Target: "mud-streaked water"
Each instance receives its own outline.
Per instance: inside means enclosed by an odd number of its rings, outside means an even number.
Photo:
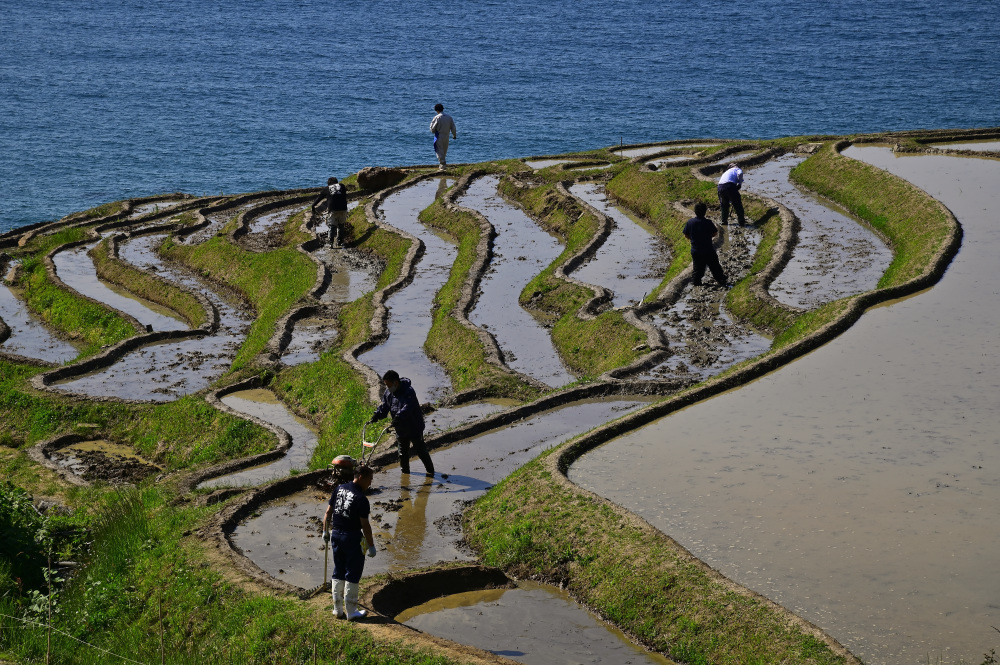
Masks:
[[[433,401],[444,397],[451,389],[451,381],[441,365],[431,359],[424,350],[424,345],[433,323],[434,297],[448,279],[457,253],[457,246],[448,238],[429,229],[417,220],[419,213],[434,202],[439,190],[453,181],[432,177],[388,196],[379,208],[387,224],[420,238],[426,248],[415,267],[415,273],[411,282],[388,299],[386,305],[389,310],[388,339],[359,357],[360,361],[369,366],[380,376],[390,369],[396,370],[400,376],[409,378],[422,401]]]
[[[204,295],[215,305],[219,313],[220,325],[216,334],[149,345],[128,354],[110,367],[57,384],[66,389],[87,394],[153,401],[167,401],[201,390],[230,367],[252,321],[250,316],[207,287],[201,280],[178,265],[162,260],[155,248],[163,237],[150,235],[131,238],[121,244],[119,254],[122,260]]]
[[[885,148],[851,148],[846,153],[891,170],[943,201],[958,216],[965,233],[961,250],[939,284],[914,296],[868,312],[851,329],[817,351],[747,386],[685,409],[588,454],[571,468],[571,479],[640,514],[725,575],[760,592],[822,627],[867,663],[976,662],[997,643],[1000,585],[997,569],[1000,535],[995,518],[1000,512],[1000,409],[1000,356],[990,350],[1000,321],[1000,292],[992,275],[1000,248],[1000,230],[995,223],[1000,162],[942,156],[895,157]]]
[[[613,153],[622,157],[631,158],[654,154],[658,152],[663,152],[667,150],[711,147],[717,144],[701,143],[694,144],[672,145],[661,145],[627,149],[622,150],[614,149]]]
[[[745,151],[734,153],[718,159],[715,161],[711,162],[711,165],[727,164],[731,162],[735,162],[755,154],[758,151],[752,150],[748,151]]]
[[[785,155],[753,169],[747,175],[744,190],[769,197],[788,207],[799,218],[801,225],[798,241],[789,262],[770,286],[770,293],[779,301],[808,310],[839,298],[874,289],[892,259],[892,252],[872,230],[825,201],[796,187],[789,179],[789,172],[806,158],[800,155]]]
[[[372,526],[379,552],[375,558],[367,560],[365,574],[405,570],[450,560],[471,560],[473,554],[459,544],[458,512],[463,502],[477,498],[496,483],[547,448],[646,404],[644,398],[620,398],[611,400],[589,400],[554,409],[514,425],[487,433],[431,453],[437,472],[448,474],[448,479],[424,477],[419,459],[411,461],[412,474],[404,477],[396,465],[377,473],[372,487]],[[235,530],[233,540],[255,564],[277,578],[310,589],[322,582],[323,556],[320,522],[330,495],[311,488],[270,504]],[[380,444],[380,451],[392,443]]]
[[[294,215],[299,213],[310,206],[306,203],[302,203],[278,209],[260,216],[251,221],[247,229],[251,233],[258,233],[268,231],[277,226],[285,223]]]
[[[569,665],[612,663],[618,665],[645,663],[663,665],[672,662],[658,655],[648,652],[634,644],[620,631],[603,622],[570,597],[568,593],[552,586],[525,581],[518,583],[516,588],[466,592],[442,597],[408,610],[397,616],[396,620],[418,630],[482,649],[521,662],[542,665],[564,664]]]
[[[211,488],[233,486],[259,485],[271,480],[288,475],[292,469],[307,470],[318,441],[317,432],[313,426],[290,411],[271,391],[263,389],[253,389],[231,393],[222,397],[221,401],[238,412],[254,416],[273,424],[288,432],[292,439],[292,444],[284,456],[272,462],[214,478],[199,483],[198,488]]]
[[[548,330],[519,305],[518,298],[523,287],[562,253],[563,247],[555,238],[544,231],[520,209],[502,199],[496,191],[498,179],[495,175],[476,179],[458,200],[458,204],[479,211],[492,223],[497,233],[494,243],[494,254],[488,270],[480,284],[480,293],[469,318],[474,324],[481,325],[492,333],[503,351],[505,360],[509,366],[553,387],[571,382],[575,378],[561,362]]]
[[[333,345],[338,336],[334,321],[328,318],[316,317],[306,317],[295,322],[291,339],[281,355],[281,361],[286,365],[291,366],[318,361],[322,353]]]
[[[591,260],[572,272],[572,276],[585,282],[606,287],[614,293],[613,306],[620,307],[638,302],[659,285],[669,261],[669,251],[662,241],[637,219],[608,201],[603,185],[595,183],[582,183],[571,186],[569,191],[612,219],[616,225]]]
[[[696,157],[696,155],[685,154],[683,155],[677,155],[654,159],[646,163],[649,164],[659,166],[670,165],[677,162],[686,161]]]
[[[561,164],[568,164],[573,162],[576,160],[568,159],[546,159],[544,160],[533,160],[525,161],[524,163],[531,168],[537,170]]]

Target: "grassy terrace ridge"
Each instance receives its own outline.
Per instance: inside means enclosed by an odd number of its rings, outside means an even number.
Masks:
[[[126,289],[135,295],[160,305],[180,314],[192,328],[198,328],[206,322],[208,314],[197,298],[168,281],[133,266],[111,255],[111,241],[106,238],[88,253],[94,261],[97,274],[101,279]]]
[[[554,273],[559,266],[585,246],[598,230],[599,220],[590,212],[563,196],[551,185],[523,188],[506,179],[501,181],[499,188],[503,196],[518,203],[543,228],[561,238],[564,245],[562,253],[526,285],[519,296],[519,302],[524,309],[535,310],[553,318],[552,340],[563,361],[578,375],[592,379],[606,371],[634,362],[644,352],[632,350],[646,341],[646,334],[626,322],[621,312],[613,310],[604,312],[589,321],[576,316],[580,307],[594,296],[591,290],[557,278]]]
[[[294,247],[284,247],[261,253],[250,252],[231,243],[226,235],[219,234],[200,244],[189,246],[176,243],[170,236],[161,245],[161,253],[167,258],[181,262],[213,280],[229,286],[242,295],[254,308],[257,315],[231,367],[236,370],[250,364],[265,348],[274,332],[276,322],[315,285],[316,266]],[[285,223],[291,226],[301,222],[300,215],[294,215]],[[235,219],[227,225],[226,229],[237,223]]]
[[[479,552],[485,564],[498,567],[518,577],[566,584],[570,593],[652,649],[683,663],[743,664],[748,663],[843,663],[846,659],[832,652],[824,642],[794,626],[767,601],[735,590],[717,580],[667,536],[624,518],[606,505],[554,482],[540,460],[552,454],[550,450],[494,487],[464,515],[464,528],[467,541]]]
[[[951,227],[948,218],[938,203],[913,185],[876,167],[841,155],[836,148],[836,143],[832,142],[791,171],[792,180],[839,204],[862,219],[889,241],[894,253],[893,261],[878,283],[879,288],[898,286],[922,274],[931,258],[943,247],[947,237],[943,230]]]
[[[448,280],[435,296],[435,307],[433,323],[424,346],[427,355],[442,364],[450,378],[454,392],[479,389],[488,395],[526,400],[537,396],[538,391],[515,374],[488,362],[482,343],[475,332],[463,326],[453,316],[462,291],[476,257],[476,251],[481,235],[481,226],[471,213],[448,210],[439,199],[421,212],[419,218],[422,223],[445,232],[458,246],[458,253],[450,271]]]

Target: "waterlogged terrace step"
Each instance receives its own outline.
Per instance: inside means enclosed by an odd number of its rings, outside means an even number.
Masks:
[[[459,205],[478,211],[488,219],[497,233],[493,246],[494,255],[489,269],[480,284],[480,293],[468,318],[473,323],[489,330],[502,350],[508,366],[553,387],[572,382],[575,378],[563,365],[553,344],[548,330],[519,305],[518,298],[525,285],[560,255],[563,250],[557,239],[543,230],[520,209],[503,200],[497,193],[498,178],[493,175],[475,180],[457,201]]]
[[[585,400],[547,411],[509,427],[501,428],[431,453],[437,472],[449,474],[448,479],[424,477],[419,459],[411,460],[411,475],[403,476],[395,465],[376,474],[372,488],[372,523],[379,554],[366,562],[366,575],[390,571],[403,571],[444,561],[471,560],[471,554],[460,545],[459,513],[463,502],[472,500],[548,447],[646,404],[647,398],[624,398]],[[273,502],[237,527],[231,540],[259,567],[278,579],[307,589],[323,583],[323,556],[320,522],[330,494],[310,488]]]
[[[865,662],[908,665],[942,653],[942,662],[978,663],[997,643],[999,578],[996,573],[1000,534],[995,525],[1000,502],[997,394],[1000,358],[992,349],[1000,318],[994,275],[1000,239],[996,218],[1000,161],[934,155],[895,156],[887,149],[854,147],[844,152],[910,180],[946,205],[963,226],[962,246],[938,284],[913,296],[870,309],[849,330],[806,356],[741,388],[688,407],[585,455],[571,467],[571,480],[635,512],[728,577],[759,592],[818,625]]]
[[[832,204],[799,189],[789,179],[789,172],[804,160],[805,156],[788,154],[749,170],[745,174],[744,191],[768,197],[789,208],[799,219],[801,226],[791,258],[781,273],[770,285],[769,293],[781,302],[805,309],[814,308],[831,301],[873,289],[892,260],[892,252],[870,228],[845,214]]]
[[[423,346],[433,323],[434,297],[448,279],[457,254],[457,248],[446,236],[437,234],[418,221],[418,214],[433,203],[436,197],[454,182],[444,177],[422,180],[387,197],[379,207],[385,223],[418,238],[424,243],[424,252],[416,264],[414,277],[410,283],[392,295],[385,303],[389,311],[388,338],[373,349],[359,356],[359,360],[369,366],[380,376],[390,369],[411,380],[422,402],[437,401],[451,391],[451,381],[443,368],[426,355]]]
[[[17,294],[4,282],[0,280],[0,319],[10,328],[10,336],[0,346],[0,352],[60,364],[73,360],[79,353],[78,349],[67,341],[58,337],[44,325],[42,321],[31,312]]]
[[[153,401],[169,401],[204,388],[229,369],[252,321],[251,314],[226,300],[198,278],[181,267],[161,259],[155,248],[164,237],[159,235],[133,237],[120,245],[118,257],[136,267],[156,274],[194,292],[201,293],[212,302],[219,314],[219,328],[214,334],[146,346],[130,353],[108,368],[57,384],[57,388],[95,396],[104,396]]]
[[[253,389],[231,393],[222,397],[221,402],[238,412],[258,418],[281,428],[290,435],[292,442],[291,446],[283,456],[274,461],[230,474],[209,479],[199,483],[198,488],[215,488],[235,486],[256,486],[272,480],[286,476],[294,469],[306,470],[318,442],[317,432],[309,423],[291,413],[288,409],[272,392],[262,389]]]
[[[660,238],[653,233],[634,217],[608,202],[603,185],[597,183],[581,183],[570,186],[569,191],[611,219],[615,225],[593,258],[572,272],[571,276],[584,282],[605,287],[614,293],[613,307],[621,307],[640,302],[644,296],[656,289],[666,271],[669,260],[669,251]]]
[[[671,144],[648,146],[635,148],[613,149],[612,152],[616,155],[630,159],[662,152],[675,149],[694,149],[711,147],[718,144],[712,143],[688,143],[684,144]]]
[[[97,275],[93,259],[86,253],[98,243],[93,243],[57,252],[53,257],[56,273],[62,281],[80,293],[120,311],[130,315],[153,331],[185,330],[190,327],[177,313],[154,303],[138,298],[124,289],[102,281]]]
[[[571,598],[568,593],[552,586],[521,580],[514,589],[495,589],[467,592],[445,596],[407,610],[394,619],[417,630],[482,649],[519,662],[541,665],[556,663],[590,664],[621,663],[668,665],[671,661],[635,645],[620,631],[603,622]]]

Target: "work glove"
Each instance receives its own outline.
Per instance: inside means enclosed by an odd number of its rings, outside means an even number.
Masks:
[[[376,556],[376,549],[374,545],[369,545],[368,549],[367,550],[367,555],[370,559]]]
[[[322,534],[323,539],[325,542],[329,542],[331,537],[329,532],[324,530]]]

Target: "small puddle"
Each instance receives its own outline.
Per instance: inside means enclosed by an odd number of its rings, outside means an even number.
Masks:
[[[354,250],[343,248],[332,248],[327,244],[312,252],[312,256],[327,266],[331,274],[330,282],[320,295],[320,301],[326,303],[342,303],[351,302],[374,290],[377,285],[380,270],[372,261]]]
[[[592,259],[571,273],[573,277],[588,283],[606,287],[614,293],[613,306],[618,307],[638,303],[658,286],[669,262],[669,252],[660,238],[653,233],[641,221],[608,202],[603,185],[596,183],[571,185],[569,191],[612,219],[615,225],[611,232]]]
[[[318,442],[317,434],[312,425],[292,413],[271,391],[263,389],[254,389],[231,393],[222,397],[221,402],[241,413],[254,416],[279,427],[291,435],[292,445],[283,457],[268,463],[204,481],[198,484],[198,488],[213,488],[235,486],[254,486],[286,476],[294,469],[306,470]]]
[[[103,281],[97,276],[95,265],[87,253],[96,243],[58,252],[52,257],[57,273],[61,280],[82,294],[132,316],[144,325],[151,326],[153,331],[186,330],[189,326],[179,315],[155,303],[138,298],[121,288]]]
[[[418,182],[387,197],[379,208],[388,224],[421,239],[426,247],[415,267],[414,277],[409,284],[392,295],[385,304],[389,310],[388,338],[376,347],[360,356],[359,360],[369,366],[380,376],[390,369],[411,380],[421,402],[431,402],[442,398],[451,391],[451,381],[442,367],[428,357],[423,347],[433,323],[434,297],[447,281],[457,253],[457,247],[442,234],[438,234],[418,221],[418,214],[433,203],[439,191],[454,181],[437,177]]]
[[[806,158],[800,155],[785,155],[752,170],[746,179],[744,190],[777,200],[795,213],[801,222],[798,242],[786,267],[770,286],[769,291],[778,301],[808,310],[843,297],[874,289],[893,257],[892,252],[879,237],[867,227],[827,202],[796,187],[789,179],[789,172]]]
[[[547,159],[545,160],[541,160],[525,161],[524,163],[531,168],[537,170],[561,164],[565,164],[572,163],[579,160],[567,159]]]
[[[625,149],[623,150],[613,149],[612,152],[626,158],[632,158],[642,156],[649,155],[668,150],[678,149],[701,148],[713,147],[718,144],[702,143],[697,144],[691,144],[673,145],[675,144],[650,146],[638,148]]]
[[[609,164],[594,165],[577,167],[571,168],[567,170],[578,172],[583,171],[604,170],[609,168],[613,165],[609,163]]]
[[[557,587],[520,580],[515,589],[500,589],[466,592],[443,597],[407,610],[396,617],[397,621],[420,631],[479,648],[516,661],[541,665],[565,664],[640,663],[667,665],[672,662],[657,654],[651,653],[632,643],[622,632],[603,622]]]
[[[509,366],[550,386],[561,386],[576,379],[563,365],[553,344],[548,330],[519,305],[518,298],[523,287],[560,255],[564,249],[557,239],[543,230],[519,208],[503,200],[497,192],[498,178],[493,175],[474,180],[457,203],[482,213],[492,223],[497,233],[494,243],[494,256],[480,284],[480,293],[469,316],[470,321],[490,331],[503,351],[505,361]]]
[[[198,278],[174,263],[163,261],[154,248],[162,241],[162,235],[136,236],[121,244],[119,253],[122,260],[204,295],[218,308],[220,319],[219,331],[213,335],[149,345],[128,354],[110,367],[57,384],[72,391],[95,395],[154,401],[168,401],[202,389],[229,369],[252,321],[250,315],[225,300]]]
[[[934,143],[929,145],[934,148],[943,149],[965,150],[986,151],[1000,151],[1000,141],[969,141],[967,142],[959,142],[943,144]]]
[[[991,350],[1000,322],[999,292],[992,277],[1000,247],[1000,227],[996,223],[1000,161],[932,155],[897,157],[887,149],[851,147],[846,154],[894,172],[942,201],[957,217],[965,230],[961,249],[938,284],[911,297],[869,310],[846,332],[810,354],[746,386],[686,408],[585,455],[571,467],[570,479],[642,516],[726,576],[761,593],[823,628],[865,662],[907,665],[932,657],[935,663],[977,663],[998,643],[994,626],[1000,626],[997,515],[1000,510],[1000,410],[996,409],[1000,356]]]
[[[162,468],[142,458],[130,447],[101,440],[94,440],[77,443],[51,452],[49,457],[59,465],[88,481],[99,480],[114,483],[137,483],[149,476],[161,472]]]
[[[365,564],[365,576],[388,571],[403,571],[444,561],[472,560],[474,555],[460,544],[460,513],[464,502],[480,497],[489,488],[546,449],[648,403],[652,398],[618,398],[605,400],[586,400],[551,410],[514,425],[486,433],[431,453],[437,472],[448,474],[448,479],[423,477],[419,460],[411,461],[412,474],[404,477],[396,464],[376,474],[371,491],[372,514],[371,519],[379,553]],[[278,579],[307,589],[323,583],[323,545],[320,522],[330,494],[311,488],[266,505],[233,531],[232,539],[256,565]],[[381,444],[379,451],[384,450],[392,442]]]
[[[18,295],[4,282],[0,280],[0,317],[10,329],[10,337],[0,345],[0,351],[35,359],[62,364],[73,360],[79,353],[78,349],[68,342],[54,335],[37,316],[30,311]]]

